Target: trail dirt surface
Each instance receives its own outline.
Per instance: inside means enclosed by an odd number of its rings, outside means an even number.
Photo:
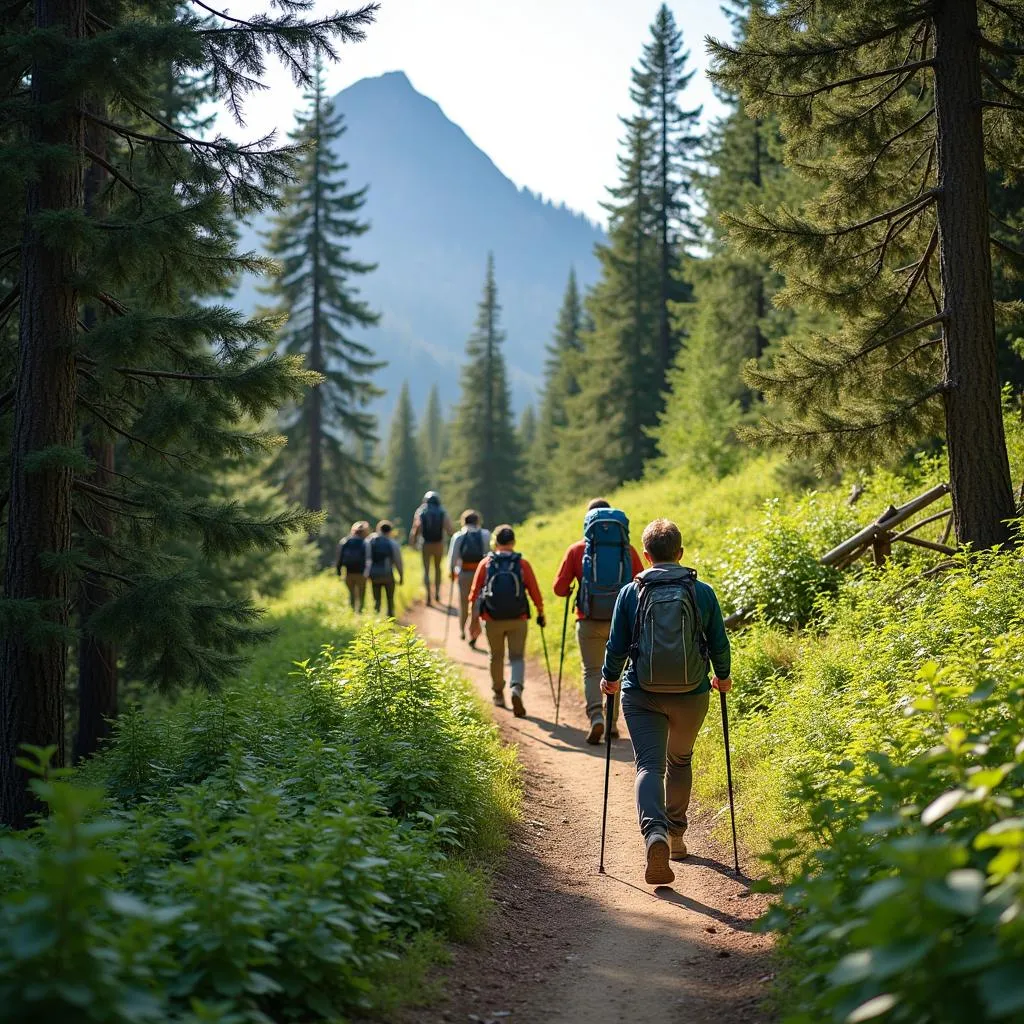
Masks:
[[[528,717],[516,720],[510,710],[492,709],[505,740],[518,746],[525,788],[523,814],[504,860],[495,866],[494,891],[496,910],[483,936],[473,944],[456,948],[445,978],[445,998],[436,1006],[409,1012],[403,1019],[411,1024],[446,1021],[533,1022],[740,1024],[770,1020],[763,1006],[771,979],[770,941],[751,927],[765,907],[764,897],[749,891],[749,879],[734,876],[731,855],[707,838],[709,812],[695,807],[687,837],[690,857],[672,865],[677,879],[671,887],[650,888],[644,881],[644,860],[633,798],[634,768],[625,722],[621,721],[622,738],[613,743],[605,874],[598,874],[605,747],[586,745],[587,719],[575,678],[579,673],[579,658],[572,636],[568,637],[559,726],[554,726],[554,709],[543,661],[528,664],[524,699]],[[487,640],[481,636],[477,653],[458,637],[457,621],[452,622],[446,651],[490,704]],[[415,608],[406,618],[432,646],[442,648],[446,608]],[[547,638],[556,673],[560,635],[552,628]],[[693,763],[700,772],[700,740]]]

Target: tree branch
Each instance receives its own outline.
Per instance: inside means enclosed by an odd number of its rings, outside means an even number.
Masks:
[[[88,147],[84,147],[84,152],[90,161],[98,165],[125,187],[137,196],[141,196],[141,191],[131,180],[126,177],[105,159]]]
[[[868,72],[850,78],[824,84],[813,89],[798,93],[784,93],[765,90],[765,94],[776,98],[787,99],[809,99],[821,94],[833,91],[838,89],[881,78],[902,75],[909,77],[918,71],[934,66],[934,60],[930,58],[903,65],[872,72]]]

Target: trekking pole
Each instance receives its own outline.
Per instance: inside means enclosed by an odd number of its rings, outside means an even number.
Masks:
[[[553,701],[555,704],[555,691],[548,649],[544,627],[539,627],[542,639],[542,643],[547,671],[549,679],[549,685]]]
[[[723,731],[726,761],[728,790],[731,818],[735,873],[740,875],[734,797],[730,752],[728,719],[726,694],[720,691]]]
[[[612,745],[611,728],[611,723],[614,719],[616,697],[614,693],[608,695],[606,712],[608,726],[605,731],[606,737],[606,763],[603,806],[599,873],[605,874],[604,859],[608,803],[611,754]]]
[[[447,645],[449,633],[452,608],[452,604],[455,584],[455,580],[453,576],[450,583],[448,602],[447,605],[446,614],[444,636],[444,645]]]
[[[569,609],[574,588],[574,585],[571,584],[567,595],[563,619],[563,627],[559,663],[557,695],[555,699],[555,706],[556,710],[555,721],[555,727],[558,723],[560,710],[560,698],[563,670]]]

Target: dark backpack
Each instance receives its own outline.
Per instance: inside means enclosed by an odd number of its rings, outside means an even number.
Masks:
[[[633,579],[632,557],[629,539],[629,520],[621,510],[600,508],[588,512],[584,521],[584,536],[585,546],[578,602],[579,609],[585,618],[606,621],[611,620],[616,600],[621,589]]]
[[[421,507],[420,514],[420,530],[424,541],[428,543],[436,543],[443,540],[445,513],[443,508],[439,505],[430,503]]]
[[[377,578],[390,576],[392,572],[393,551],[390,538],[378,535],[371,538],[370,543],[371,564],[370,575]]]
[[[666,693],[685,693],[696,689],[707,677],[709,662],[709,647],[696,596],[696,572],[690,568],[675,566],[650,569],[637,576],[638,606],[633,628],[633,642],[630,655],[640,687],[645,690]]]
[[[460,559],[463,566],[470,566],[478,564],[483,559],[486,552],[482,530],[475,528],[463,531],[460,547]]]
[[[523,582],[521,556],[518,552],[496,552],[491,555],[488,563],[486,580],[482,594],[483,609],[491,619],[498,620],[519,619],[530,612]]]
[[[352,536],[346,539],[341,546],[340,560],[343,567],[350,571],[364,572],[365,565],[365,541],[361,538]]]

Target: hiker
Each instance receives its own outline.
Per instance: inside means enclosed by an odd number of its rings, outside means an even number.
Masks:
[[[343,567],[345,571],[345,583],[349,593],[351,609],[357,613],[362,613],[365,601],[366,579],[365,574],[365,541],[370,531],[370,524],[364,520],[352,524],[349,536],[339,543],[336,564],[337,574],[340,578]]]
[[[365,542],[365,561],[364,576],[371,581],[376,614],[381,612],[382,593],[387,596],[387,617],[394,617],[395,570],[397,570],[399,586],[405,578],[400,544],[393,537],[393,524],[387,520],[381,520],[377,525],[376,531]]]
[[[653,885],[668,884],[675,879],[669,860],[682,860],[687,854],[684,836],[692,784],[691,760],[696,739],[708,710],[711,688],[727,693],[732,687],[730,675],[730,647],[719,602],[711,586],[697,580],[695,570],[679,565],[683,554],[681,534],[674,522],[657,518],[643,532],[644,557],[651,566],[622,590],[616,603],[602,673],[601,690],[606,694],[617,694],[624,666],[630,661],[621,685],[623,710],[633,745],[636,765],[636,798],[640,827],[646,846],[646,882]],[[709,680],[709,664],[715,675]]]
[[[490,545],[490,533],[480,525],[480,515],[477,511],[470,509],[463,512],[461,517],[462,529],[452,537],[449,553],[449,568],[452,580],[457,582],[459,597],[459,616],[460,638],[466,640],[465,626],[469,615],[470,602],[469,597],[476,569],[488,552]],[[476,639],[470,639],[470,646],[475,649]]]
[[[525,648],[530,612],[528,596],[535,608],[537,625],[543,629],[546,623],[543,611],[543,600],[532,567],[515,549],[515,533],[510,525],[501,525],[494,532],[495,550],[486,556],[477,567],[469,594],[471,608],[470,637],[475,639],[480,635],[482,618],[490,649],[490,669],[494,705],[504,708],[504,656],[507,643],[511,675],[511,701],[515,717],[524,717],[526,712],[522,697],[525,673]]]
[[[592,746],[600,743],[604,733],[604,711],[601,690],[601,669],[609,636],[613,609],[620,590],[644,569],[640,556],[629,542],[628,521],[623,513],[612,508],[607,500],[595,497],[588,505],[584,521],[584,538],[568,546],[553,585],[554,594],[567,600],[572,586],[576,585],[576,636],[583,668],[586,711],[591,724],[586,740]],[[610,724],[612,738],[618,738],[618,706],[615,721]]]
[[[424,495],[422,503],[415,513],[409,540],[410,547],[420,544],[423,564],[423,574],[427,606],[432,605],[431,575],[430,570],[432,564],[434,572],[433,597],[440,605],[441,599],[441,580],[446,536],[451,536],[454,532],[450,518],[441,503],[440,497],[437,492],[430,490]]]

